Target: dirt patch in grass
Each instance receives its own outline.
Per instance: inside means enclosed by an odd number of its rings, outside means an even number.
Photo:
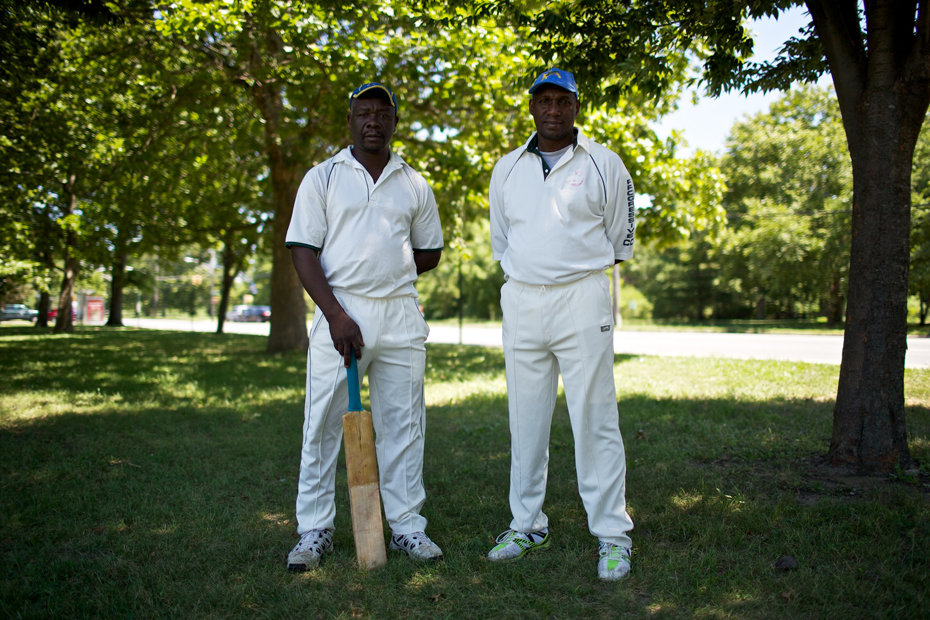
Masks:
[[[802,485],[798,490],[797,497],[799,504],[809,506],[826,497],[843,500],[854,501],[861,499],[872,499],[893,487],[915,491],[920,494],[924,502],[930,504],[930,474],[917,470],[901,474],[884,474],[866,475],[844,468],[831,466],[823,455],[813,455],[800,464]]]

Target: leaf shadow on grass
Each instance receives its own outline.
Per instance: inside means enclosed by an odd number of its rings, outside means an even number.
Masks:
[[[811,455],[823,450],[829,433],[831,403],[789,399],[746,402],[731,398],[662,398],[640,395],[621,398],[620,415],[628,459],[627,496],[634,521],[634,573],[621,584],[602,584],[595,577],[596,550],[577,491],[572,436],[563,398],[558,402],[553,421],[546,511],[552,524],[553,546],[514,563],[494,564],[484,558],[496,534],[508,526],[509,439],[500,350],[444,345],[430,346],[427,392],[458,382],[467,393],[429,407],[424,474],[430,535],[445,548],[445,561],[423,567],[392,554],[386,568],[368,574],[355,568],[343,457],[338,464],[336,553],[317,569],[297,576],[284,571],[284,556],[295,540],[293,513],[303,408],[303,355],[263,356],[263,340],[139,332],[64,339],[51,354],[35,343],[12,355],[7,342],[0,351],[0,362],[9,369],[11,357],[54,370],[30,379],[14,371],[12,392],[58,392],[70,385],[101,385],[98,401],[65,400],[64,411],[25,419],[3,419],[0,434],[2,485],[0,547],[8,571],[0,583],[0,611],[5,615],[367,616],[457,617],[466,610],[479,617],[737,616],[742,617],[859,615],[866,609],[911,616],[926,605],[929,525],[926,498],[911,485],[892,484],[866,489],[823,485],[809,474]],[[800,562],[796,571],[776,572],[774,561],[789,554]],[[93,368],[60,360],[80,354],[93,361]],[[621,370],[632,363],[635,357],[617,357]],[[911,412],[926,419],[926,408]]]

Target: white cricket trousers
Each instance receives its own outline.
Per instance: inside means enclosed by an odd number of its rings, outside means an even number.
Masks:
[[[613,322],[608,279],[603,273],[597,272],[569,284],[544,286],[524,284],[510,279],[502,286],[503,335],[511,440],[510,505],[513,517],[510,528],[524,533],[548,528],[548,517],[543,511],[548,471],[550,432],[560,370],[574,439],[578,489],[587,513],[589,531],[598,538],[625,547],[632,546],[628,533],[634,526],[626,510],[625,491],[626,461],[620,429],[613,371]]]
[[[426,500],[422,477],[425,424],[424,382],[425,344],[428,328],[414,297],[368,298],[335,291],[336,297],[347,313],[360,327],[365,345],[358,365],[360,379],[367,369],[382,502],[387,521],[395,535],[426,530],[426,519],[418,513]],[[327,320],[317,308],[311,327],[307,367],[307,389],[296,511],[298,534],[314,529],[335,527],[335,472],[343,435],[342,418],[348,407],[347,381],[343,358],[334,348]]]

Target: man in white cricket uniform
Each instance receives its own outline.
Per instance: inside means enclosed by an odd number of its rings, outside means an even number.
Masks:
[[[300,540],[288,556],[288,568],[301,571],[318,565],[322,555],[331,551],[335,512],[335,470],[342,437],[342,417],[348,405],[345,369],[352,354],[357,358],[360,376],[368,372],[380,486],[385,514],[392,531],[390,547],[422,561],[442,558],[442,550],[425,535],[426,519],[419,513],[426,499],[422,476],[425,425],[424,380],[427,325],[419,310],[414,283],[420,273],[435,268],[441,256],[443,237],[434,195],[426,180],[389,148],[397,123],[397,99],[387,86],[370,82],[352,92],[347,120],[353,144],[308,172],[299,187],[286,239],[299,279],[317,306],[311,328],[307,367],[307,389],[296,513]]]
[[[529,108],[537,130],[524,145],[500,159],[493,170],[489,193],[493,258],[499,260],[507,280],[502,288],[503,333],[512,453],[509,500],[513,519],[488,556],[492,561],[512,559],[549,544],[549,523],[543,507],[547,481],[549,436],[560,371],[574,437],[579,491],[587,512],[589,531],[599,539],[598,576],[606,580],[620,579],[629,572],[632,522],[625,507],[625,453],[619,426],[613,370],[613,317],[606,269],[632,256],[634,237],[634,207],[632,179],[618,155],[586,137],[573,126],[580,108],[573,74],[553,68],[541,74],[531,87]]]

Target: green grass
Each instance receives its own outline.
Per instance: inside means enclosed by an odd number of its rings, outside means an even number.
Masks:
[[[617,356],[615,366],[628,464],[627,502],[635,522],[632,576],[611,585],[595,579],[596,543],[588,533],[574,473],[573,441],[562,399],[553,424],[547,507],[553,535],[553,546],[514,563],[492,564],[483,557],[509,521],[507,498],[509,443],[501,350],[431,344],[427,379],[428,423],[425,474],[430,535],[445,549],[445,561],[425,567],[391,553],[386,568],[366,574],[355,567],[343,463],[337,481],[337,550],[320,568],[299,575],[285,571],[285,555],[296,540],[293,515],[304,395],[305,354],[266,356],[263,337],[84,328],[69,337],[24,327],[0,328],[0,591],[0,617],[196,617],[219,618],[346,617],[704,617],[708,618],[919,617],[930,603],[930,477],[930,370],[906,372],[907,413],[912,455],[924,464],[921,475],[888,480],[842,477],[818,465],[830,436],[837,367],[799,363]],[[798,559],[797,571],[776,571],[775,561],[786,554]]]

